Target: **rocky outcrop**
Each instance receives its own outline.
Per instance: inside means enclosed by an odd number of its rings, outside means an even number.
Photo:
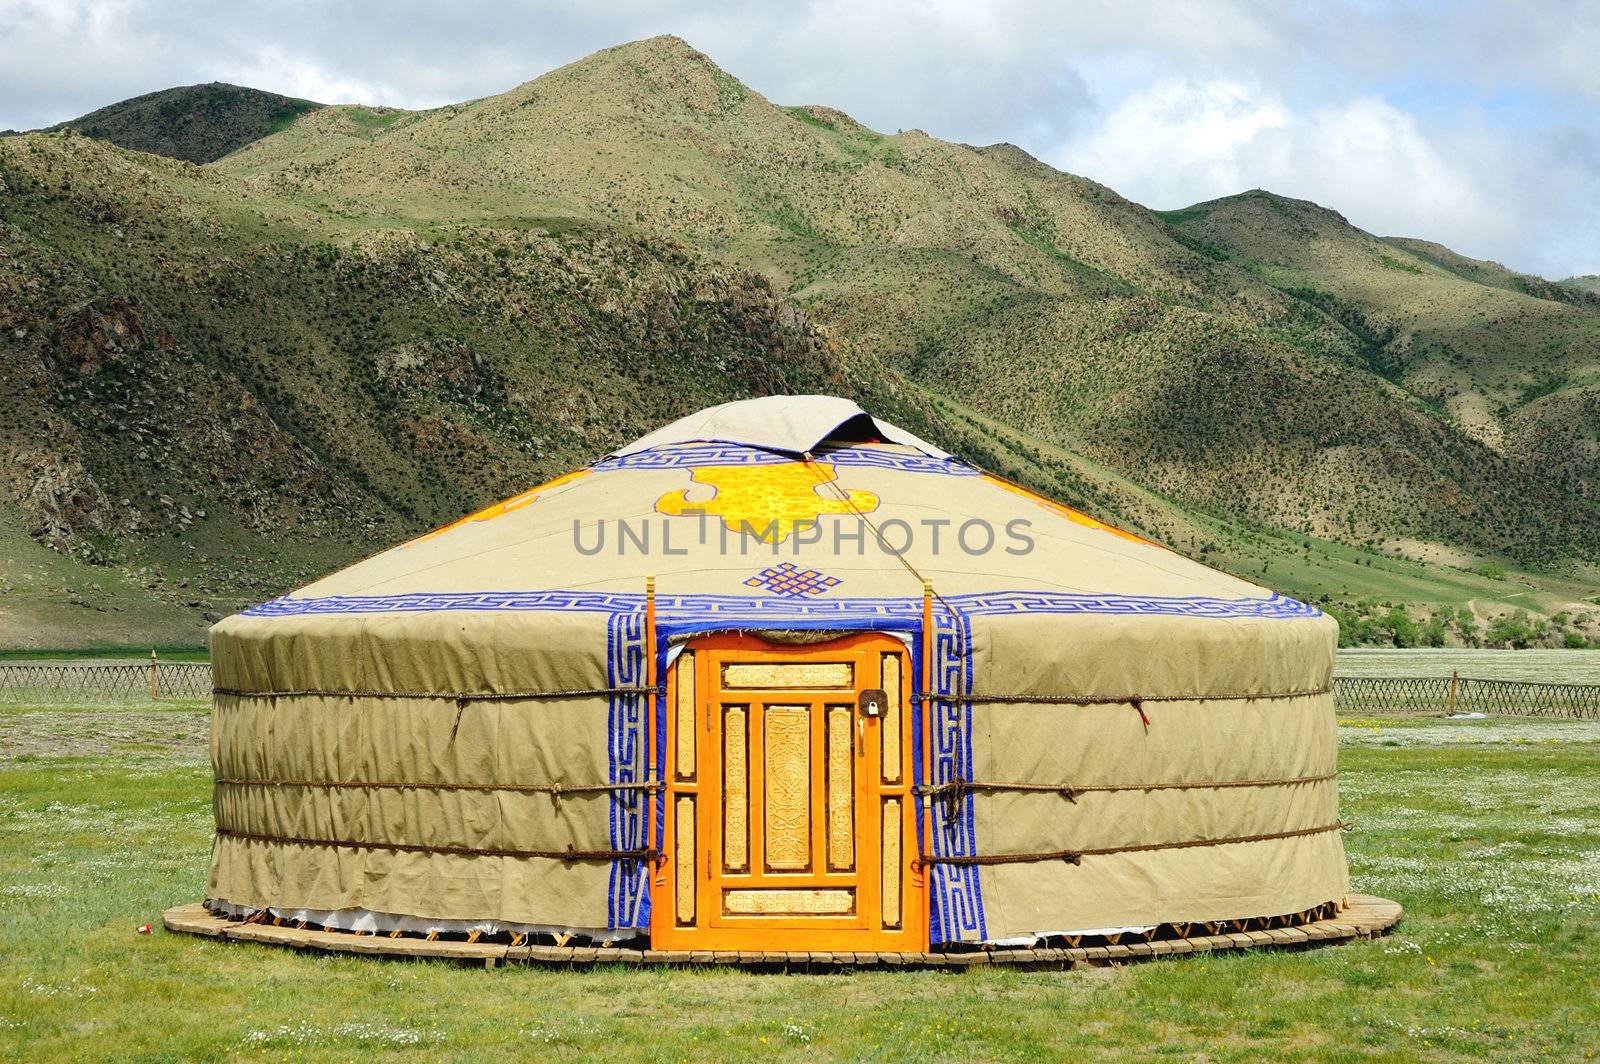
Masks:
[[[377,375],[384,384],[405,391],[415,391],[432,386],[441,386],[453,392],[470,395],[482,394],[490,374],[482,358],[466,343],[456,338],[439,338],[401,344],[381,352],[374,360]]]
[[[138,513],[121,509],[105,493],[98,482],[76,457],[55,453],[36,453],[22,456],[14,466],[14,496],[24,515],[26,532],[39,543],[95,564],[105,564],[114,559],[117,537],[132,530],[138,523]]]
[[[49,351],[56,368],[70,374],[84,376],[99,372],[107,363],[125,360],[130,350],[141,346],[146,340],[142,310],[138,300],[122,295],[109,295],[96,298],[71,311],[56,323],[54,341]]]

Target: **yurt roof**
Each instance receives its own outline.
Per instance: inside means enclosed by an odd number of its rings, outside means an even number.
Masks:
[[[901,444],[936,458],[952,457],[944,451],[887,422],[873,417],[851,400],[828,395],[766,396],[735,401],[701,410],[670,423],[613,452],[607,457],[620,457],[674,444],[710,442],[744,445],[799,457],[812,452],[830,440],[838,440],[842,430],[856,429],[848,434],[860,440],[866,432],[884,441]]]
[[[952,606],[990,611],[1271,617],[1315,615],[1317,611],[1189,559],[999,478],[871,415],[849,400],[827,396],[780,396],[723,404],[680,419],[582,468],[551,480],[252,610],[249,615],[410,612],[449,609],[607,609],[605,595],[637,595],[652,575],[659,593],[680,612],[733,608],[770,616],[870,615],[920,599],[924,579]],[[770,543],[735,534],[742,528],[770,532]]]

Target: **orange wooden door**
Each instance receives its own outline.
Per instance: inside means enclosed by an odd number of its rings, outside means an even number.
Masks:
[[[664,860],[653,895],[652,944],[658,948],[795,951],[897,951],[926,949],[921,881],[911,874],[916,847],[912,804],[908,658],[903,645],[892,637],[870,633],[810,646],[775,645],[753,637],[713,636],[690,643],[668,676],[668,792]],[[862,692],[883,690],[876,715],[861,708]]]

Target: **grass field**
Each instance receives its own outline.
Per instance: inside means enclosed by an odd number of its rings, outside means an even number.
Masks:
[[[1516,651],[1436,648],[1388,649],[1344,648],[1337,653],[1334,672],[1336,676],[1363,677],[1447,677],[1456,672],[1465,677],[1573,684],[1600,684],[1600,651],[1540,649]]]
[[[191,702],[158,710],[11,706],[0,714],[0,1059],[353,1060],[426,1053],[461,1062],[509,1052],[553,1060],[1050,1060],[1054,1059],[1321,1060],[1594,1059],[1600,1010],[1600,723],[1533,721],[1349,721],[1342,734],[1342,784],[1354,889],[1401,900],[1408,913],[1397,933],[1379,940],[1305,952],[1196,957],[1067,973],[875,973],[781,976],[730,971],[463,969],[437,964],[307,955],[167,934],[158,927],[162,908],[202,897],[211,824],[205,705]]]
[[[153,649],[161,662],[209,662],[209,650],[203,647],[179,645],[159,645],[155,647],[143,646],[94,646],[74,648],[42,649],[22,648],[0,649],[0,664],[56,663],[85,665],[147,663]]]

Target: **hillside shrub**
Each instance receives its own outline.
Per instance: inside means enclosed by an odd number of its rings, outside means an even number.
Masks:
[[[1424,271],[1419,265],[1388,255],[1380,255],[1379,259],[1382,266],[1388,269],[1422,275]]]
[[[1375,628],[1381,633],[1387,633],[1388,639],[1395,647],[1408,648],[1417,646],[1420,640],[1420,631],[1418,626],[1401,607],[1395,606],[1374,622]]]
[[[1525,610],[1519,609],[1512,613],[1499,616],[1491,621],[1485,633],[1485,641],[1490,647],[1525,649],[1546,634],[1547,627],[1544,621],[1533,621]]]

